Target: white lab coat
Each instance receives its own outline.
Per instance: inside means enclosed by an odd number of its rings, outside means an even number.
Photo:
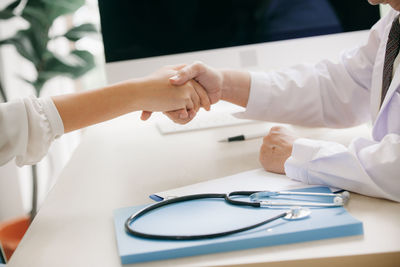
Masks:
[[[357,125],[373,119],[373,141],[358,137],[347,147],[337,143],[305,139],[295,140],[291,157],[285,163],[285,172],[288,177],[310,184],[319,184],[337,187],[371,196],[400,201],[400,68],[397,68],[383,104],[380,109],[383,68],[386,44],[392,21],[398,13],[393,10],[376,24],[370,31],[368,42],[364,45],[343,53],[339,63],[323,61],[316,65],[300,65],[280,72],[260,73],[252,73],[249,99],[247,107],[242,117],[263,120],[284,122],[307,126],[346,127]]]

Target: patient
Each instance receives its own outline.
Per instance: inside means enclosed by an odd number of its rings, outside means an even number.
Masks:
[[[201,106],[209,111],[210,105],[209,99],[204,89],[195,81],[190,81],[182,85],[177,86],[171,85],[168,79],[176,74],[182,66],[167,66],[146,77],[130,80],[95,90],[46,98],[29,97],[11,102],[0,104],[0,166],[15,158],[18,166],[37,163],[45,156],[53,140],[65,133],[114,118],[127,113],[141,110],[162,111],[180,110],[179,118],[184,119],[193,118]]]

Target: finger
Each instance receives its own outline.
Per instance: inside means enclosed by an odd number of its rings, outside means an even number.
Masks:
[[[189,118],[189,115],[187,110],[185,109],[178,109],[180,110],[176,110],[163,113],[165,114],[172,119],[176,120],[185,119]]]
[[[188,112],[190,120],[191,119],[192,119],[196,116],[197,112],[193,109],[190,109]]]
[[[180,118],[179,115],[180,111],[176,111],[164,112],[164,114],[168,117],[174,122],[180,124],[185,124],[191,121],[192,120],[189,116],[185,109],[186,115],[186,117],[184,118]]]
[[[185,109],[181,109],[173,112],[176,113],[176,117],[179,119],[185,119],[189,118],[189,115],[187,110]]]
[[[197,112],[200,109],[201,105],[200,98],[195,89],[192,93],[191,91],[191,98],[194,105],[193,109]]]
[[[169,79],[172,85],[181,85],[194,78],[195,78],[204,72],[204,64],[200,62],[196,62],[186,66],[179,70],[177,74]]]
[[[210,100],[207,93],[203,87],[195,81],[193,79],[192,84],[193,86],[200,99],[200,104],[205,110],[209,111],[211,105]]]
[[[194,105],[193,100],[194,96],[193,95],[197,94],[193,92],[194,93],[190,93],[190,98],[186,99],[186,110],[189,110],[194,108],[195,104]]]
[[[173,70],[177,70],[178,71],[185,67],[186,66],[188,65],[184,63],[181,64],[175,65],[172,66],[172,67]]]
[[[286,129],[286,127],[277,125],[278,126],[275,126],[271,127],[270,132],[271,133],[279,133],[283,132],[287,131],[285,132],[289,131],[287,127]]]
[[[149,119],[151,117],[152,113],[151,111],[142,111],[141,118],[141,120],[145,121]]]

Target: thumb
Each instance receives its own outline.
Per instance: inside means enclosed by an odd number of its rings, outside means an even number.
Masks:
[[[198,65],[195,63],[184,67],[178,71],[176,75],[175,75],[169,79],[171,84],[176,85],[181,85],[192,79],[197,77],[200,74],[198,70],[199,68],[195,67]]]
[[[174,76],[170,78],[169,79],[170,83],[173,85],[180,86],[178,85],[183,85],[186,81],[191,80],[187,78],[178,73]]]
[[[142,111],[141,118],[141,120],[145,121],[149,119],[151,117],[152,113],[151,111]]]

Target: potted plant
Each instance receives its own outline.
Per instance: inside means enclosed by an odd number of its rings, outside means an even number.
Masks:
[[[0,41],[0,46],[5,45],[12,45],[20,55],[33,64],[36,72],[36,78],[32,81],[22,76],[18,76],[33,87],[36,96],[39,96],[42,89],[46,82],[55,77],[60,76],[67,76],[73,79],[77,79],[92,69],[95,65],[94,57],[89,51],[72,48],[67,56],[60,56],[56,52],[49,49],[49,43],[59,38],[64,38],[73,44],[69,47],[74,47],[74,43],[83,37],[91,33],[97,32],[95,25],[89,23],[85,23],[71,28],[61,35],[51,35],[51,28],[55,20],[60,17],[65,16],[74,12],[85,4],[85,0],[16,0],[0,11],[0,20],[7,20],[13,18],[18,17],[28,22],[29,27],[18,31],[11,37]],[[32,172],[33,179],[32,210],[30,219],[33,219],[37,211],[37,172],[36,165],[32,165]],[[0,84],[0,96],[7,102],[7,95]],[[7,247],[7,243],[3,240],[4,247]]]

